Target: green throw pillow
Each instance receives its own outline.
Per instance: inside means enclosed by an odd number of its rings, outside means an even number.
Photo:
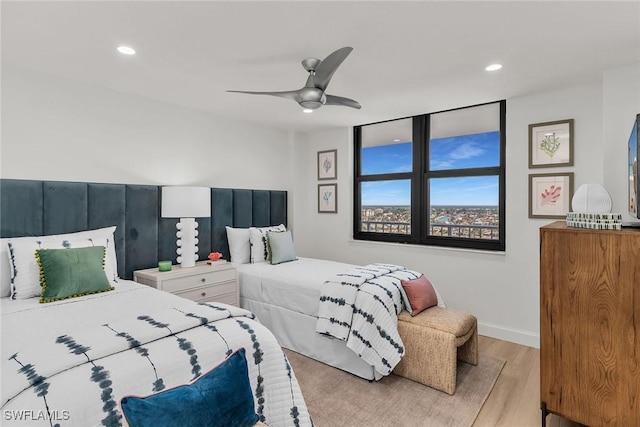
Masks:
[[[39,266],[42,289],[40,303],[44,303],[96,293],[108,291],[114,289],[110,284],[105,273],[104,267],[106,250],[104,246],[62,249],[43,249],[37,250],[35,255]]]
[[[268,234],[269,243],[271,251],[271,264],[279,264],[285,262],[297,260],[295,252],[294,244],[292,239],[292,235],[290,231],[280,232],[273,232],[269,231]]]

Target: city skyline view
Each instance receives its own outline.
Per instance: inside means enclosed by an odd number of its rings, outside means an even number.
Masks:
[[[482,239],[499,239],[499,206],[436,206],[432,205],[429,214],[429,235],[436,236],[473,238]],[[411,234],[411,206],[368,205],[361,208],[361,230],[368,232],[399,234]]]

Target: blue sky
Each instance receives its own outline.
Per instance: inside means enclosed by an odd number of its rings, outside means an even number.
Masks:
[[[362,149],[362,175],[387,173],[410,172],[412,169],[412,142],[397,143],[397,144],[366,147]]]
[[[499,165],[499,132],[492,132],[431,140],[430,146],[430,166],[432,170],[440,170],[494,166]],[[445,178],[431,180],[431,205],[498,205],[498,178],[495,176],[483,177]],[[362,174],[375,174],[411,171],[412,163],[411,142],[381,146],[365,147],[362,151]],[[410,180],[394,181],[368,182],[362,183],[362,205],[410,205]]]

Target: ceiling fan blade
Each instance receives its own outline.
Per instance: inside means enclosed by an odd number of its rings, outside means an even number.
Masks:
[[[293,100],[299,103],[299,90],[291,91],[274,92],[252,91],[227,90],[227,92],[240,93],[248,94],[269,95]]]
[[[354,100],[349,98],[342,97],[331,95],[326,94],[326,100],[325,105],[332,105],[345,106],[357,109],[361,109],[361,104]]]
[[[322,60],[315,70],[314,83],[316,87],[324,91],[328,85],[333,75],[337,69],[350,53],[354,49],[351,47],[344,47],[335,51]]]

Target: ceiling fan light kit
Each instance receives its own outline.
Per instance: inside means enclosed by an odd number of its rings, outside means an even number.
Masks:
[[[312,58],[304,59],[301,64],[309,74],[307,81],[304,87],[300,89],[292,91],[272,92],[246,91],[228,90],[227,92],[275,96],[293,100],[305,109],[309,109],[314,110],[326,105],[346,106],[351,108],[360,109],[361,105],[353,99],[326,94],[325,91],[333,75],[337,69],[351,52],[354,49],[350,47],[344,47],[335,51],[329,55],[323,60]]]

